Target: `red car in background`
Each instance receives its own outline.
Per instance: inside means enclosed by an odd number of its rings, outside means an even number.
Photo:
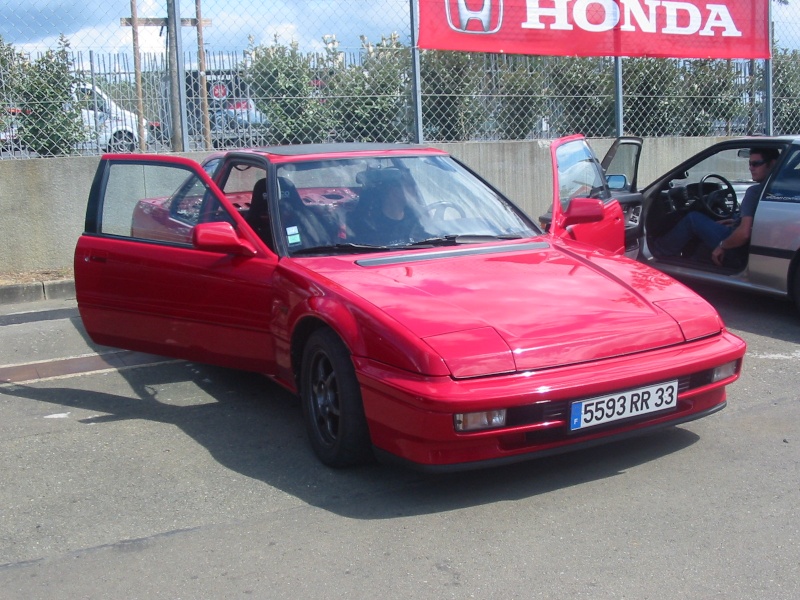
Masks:
[[[462,469],[504,463],[603,443],[712,414],[726,405],[725,387],[738,378],[746,344],[726,330],[716,310],[692,291],[661,272],[563,235],[575,227],[585,235],[620,211],[608,189],[565,193],[557,180],[552,231],[544,234],[532,220],[480,177],[443,151],[410,145],[346,145],[278,146],[213,155],[203,166],[176,156],[106,155],[99,164],[87,208],[85,230],[75,250],[77,300],[86,330],[97,343],[264,373],[300,397],[311,446],[324,464],[338,467],[360,463],[376,455],[427,470]]]

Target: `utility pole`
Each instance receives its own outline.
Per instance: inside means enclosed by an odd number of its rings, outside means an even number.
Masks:
[[[197,31],[198,59],[199,83],[199,92],[201,105],[202,123],[204,146],[206,150],[212,150],[212,144],[208,100],[208,96],[203,29],[203,25],[201,5],[201,0],[195,0]]]
[[[141,67],[139,63],[139,55],[138,26],[154,26],[167,29],[167,43],[170,90],[169,109],[170,113],[172,150],[180,152],[185,151],[188,138],[188,125],[185,116],[187,111],[185,86],[182,81],[184,77],[184,69],[179,25],[197,27],[199,44],[202,49],[202,26],[211,26],[211,20],[199,21],[200,0],[196,0],[198,19],[181,19],[177,0],[167,0],[167,18],[139,18],[135,0],[131,0],[132,17],[120,19],[120,25],[133,27],[135,66],[137,81],[137,95],[142,103],[141,78]],[[207,98],[204,110],[204,121],[208,121]],[[141,130],[143,129],[142,108],[139,117]],[[204,66],[200,67],[204,79]],[[140,140],[144,138],[140,133]],[[203,84],[202,91],[206,89]]]
[[[188,131],[185,117],[186,113],[185,87],[181,79],[185,79],[184,74],[182,55],[182,46],[179,25],[179,6],[177,0],[167,0],[167,24],[168,58],[170,81],[170,104],[171,126],[171,138],[173,151],[182,152],[186,151],[186,143],[188,136]]]
[[[144,128],[144,115],[143,96],[140,52],[139,43],[138,17],[137,0],[131,0],[132,31],[133,39],[134,66],[135,78],[135,88],[137,99],[137,128],[140,152],[145,152],[147,148],[146,139]]]

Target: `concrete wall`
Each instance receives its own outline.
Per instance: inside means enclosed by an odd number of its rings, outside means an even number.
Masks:
[[[74,157],[65,158],[14,160],[0,160],[0,274],[67,269],[71,268],[74,245],[83,229],[86,202],[99,157]],[[535,219],[547,210],[552,192],[549,143],[545,141],[511,141],[507,142],[471,142],[435,145],[448,151],[472,168],[497,187]],[[669,168],[718,140],[706,138],[654,138],[645,141],[640,170],[639,183],[647,183]],[[613,140],[590,140],[595,151],[601,158]],[[204,152],[185,155],[202,161]]]

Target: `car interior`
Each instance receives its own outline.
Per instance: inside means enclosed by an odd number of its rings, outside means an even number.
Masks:
[[[705,269],[734,273],[742,270],[747,264],[748,246],[727,252],[722,267],[715,265],[710,258],[712,250],[696,240],[689,242],[680,256],[660,257],[649,242],[666,233],[691,211],[699,211],[718,221],[737,218],[740,202],[749,187],[757,183],[751,179],[748,167],[749,148],[737,148],[733,147],[703,157],[693,165],[684,165],[660,180],[653,189],[646,191],[646,206],[645,229],[650,253],[659,261]]]

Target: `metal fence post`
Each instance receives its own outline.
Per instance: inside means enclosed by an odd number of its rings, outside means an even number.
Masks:
[[[773,85],[772,58],[765,59],[764,70],[764,82],[765,92],[764,101],[765,135],[773,135],[773,125],[774,121],[773,108]],[[768,41],[770,50],[774,49],[773,40],[774,42],[774,24],[772,16],[772,3],[768,3],[768,20],[769,24],[768,35],[769,39]]]
[[[411,56],[412,96],[413,120],[414,124],[412,138],[415,143],[423,143],[421,84],[420,75],[420,66],[419,49],[417,43],[417,28],[416,11],[419,0],[413,0],[409,1],[410,15]]]
[[[623,104],[624,100],[623,93],[623,78],[622,57],[614,57],[614,93],[615,115],[615,131],[616,137],[620,137],[624,135],[624,123]]]
[[[765,124],[765,135],[769,136],[773,135],[773,124],[774,120],[773,109],[773,95],[772,60],[766,58],[764,68],[764,81],[765,93],[764,102]]]

